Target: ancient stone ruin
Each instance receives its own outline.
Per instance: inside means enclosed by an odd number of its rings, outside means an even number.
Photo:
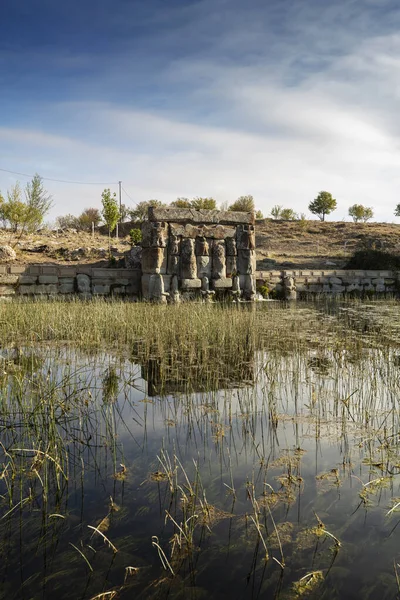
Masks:
[[[234,299],[255,300],[255,276],[256,268],[254,218],[253,213],[210,210],[181,209],[153,207],[149,209],[148,220],[142,224],[142,296],[146,299],[159,302],[179,302],[182,297],[186,299],[199,298],[210,300],[215,296],[219,297],[229,295]]]

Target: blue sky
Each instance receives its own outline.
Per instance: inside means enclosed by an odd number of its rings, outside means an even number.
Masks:
[[[400,5],[392,0],[248,0],[72,0],[63,3],[52,0],[2,0],[0,7],[0,168],[56,179],[101,183],[97,185],[64,184],[47,181],[46,186],[55,198],[51,217],[99,205],[103,182],[123,182],[125,204],[156,198],[168,202],[179,196],[214,196],[218,202],[232,202],[242,194],[251,194],[266,216],[276,203],[308,214],[307,206],[320,190],[328,190],[338,199],[338,208],[331,219],[346,220],[348,207],[357,202],[374,208],[376,220],[394,221],[393,209],[400,202]],[[0,189],[3,194],[18,178],[23,185],[28,179],[0,171]]]

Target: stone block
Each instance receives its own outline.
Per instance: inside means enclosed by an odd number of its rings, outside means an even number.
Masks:
[[[296,291],[299,292],[307,291],[307,287],[306,284],[302,283],[298,284],[296,281]]]
[[[53,295],[58,294],[58,285],[56,284],[41,284],[35,286],[35,295]]]
[[[236,228],[223,225],[195,225],[188,223],[184,224],[174,223],[170,223],[170,230],[172,235],[182,238],[196,239],[198,237],[205,237],[211,240],[216,239],[223,240],[228,237],[234,237],[236,232]]]
[[[195,279],[197,276],[197,263],[196,261],[194,239],[183,238],[181,244],[181,254],[180,275],[182,279]]]
[[[61,283],[59,286],[59,293],[64,294],[71,294],[75,292],[75,285],[72,283]]]
[[[393,277],[393,272],[391,271],[380,271],[379,273],[379,277],[382,278],[389,278]]]
[[[216,279],[211,280],[211,287],[216,290],[219,289],[228,289],[232,287],[232,278],[231,278],[225,277],[227,278]]]
[[[255,262],[255,250],[238,250],[237,263],[237,270],[240,275],[255,274],[256,269]]]
[[[75,284],[76,278],[74,277],[59,277],[59,284]]]
[[[395,280],[393,279],[385,278],[384,281],[385,285],[388,286],[393,286],[395,284]]]
[[[142,230],[142,243],[141,241],[142,248],[156,248],[154,247],[164,248],[167,246],[168,236],[168,226],[164,219],[161,219],[156,221],[146,221],[142,223],[141,232]]]
[[[237,257],[233,255],[227,255],[226,258],[226,273],[227,277],[231,277],[237,273]]]
[[[114,295],[125,295],[127,292],[127,286],[116,286],[111,288],[111,294]]]
[[[215,279],[226,278],[226,254],[225,241],[221,240],[214,240],[212,247],[212,278]]]
[[[77,269],[74,265],[73,267],[60,267],[58,273],[59,277],[66,278],[75,278],[77,273]]]
[[[19,275],[16,275],[7,274],[3,275],[0,275],[0,285],[15,285],[18,283],[19,279]]]
[[[314,284],[319,283],[319,279],[318,277],[308,276],[305,279],[308,284]]]
[[[85,274],[79,273],[76,278],[78,291],[83,294],[87,294],[91,293],[91,280],[89,276]]]
[[[331,292],[334,293],[343,293],[345,290],[346,289],[344,285],[338,284],[331,284]]]
[[[9,268],[9,273],[14,275],[18,275],[24,273],[25,273],[27,267],[25,265],[15,266],[11,265]]]
[[[10,285],[0,285],[0,296],[6,296],[15,295],[16,291],[16,289],[14,286]]]
[[[307,284],[307,291],[311,293],[321,293],[323,290],[323,286],[319,284]]]
[[[207,210],[184,209],[157,207],[150,207],[148,213],[149,221],[165,221],[177,223],[222,224],[229,224],[233,225],[240,224],[250,224],[254,225],[255,220],[253,212],[239,212],[229,211]]]
[[[143,248],[142,253],[142,269],[143,273],[147,273],[151,274],[159,272],[160,273],[166,273],[166,254],[163,247],[150,247],[148,248]]]
[[[374,285],[379,286],[377,285],[381,286],[383,285],[384,287],[385,282],[383,278],[374,278],[371,283]]]
[[[142,256],[142,246],[135,246],[125,253],[125,266],[132,269],[136,269],[141,270]]]
[[[356,291],[360,292],[363,291],[363,286],[358,283],[350,283],[346,288],[346,292],[348,293]]]
[[[329,283],[335,285],[342,285],[342,279],[336,276],[333,276],[329,278]]]
[[[40,271],[40,267],[37,265],[29,265],[26,269],[26,273],[30,275],[39,275]]]
[[[92,291],[93,295],[109,295],[110,293],[110,285],[101,285],[97,284],[99,285],[93,285],[92,287]]]
[[[204,256],[208,257],[210,253],[209,244],[207,240],[204,236],[197,236],[195,242],[195,252],[196,256]]]
[[[36,284],[38,279],[39,278],[35,275],[21,275],[19,278],[19,285],[29,285]]]
[[[18,293],[21,295],[33,295],[35,294],[36,286],[34,285],[20,285],[18,288]]]
[[[178,255],[169,255],[168,260],[168,262],[167,273],[171,275],[175,275],[179,276],[180,260],[180,256]]]
[[[77,275],[84,274],[89,276],[90,278],[92,275],[93,268],[90,266],[80,265],[76,267],[77,271]]]
[[[3,265],[0,265],[0,274],[7,274],[8,271],[7,266]]]
[[[255,250],[255,233],[253,225],[238,225],[236,231],[236,245],[238,250]]]
[[[52,275],[57,276],[58,274],[58,268],[53,266],[43,265],[41,267],[41,274],[44,275]]]
[[[199,289],[201,288],[201,279],[195,278],[197,279],[181,279],[180,284],[182,290]]]
[[[364,286],[370,286],[372,285],[372,281],[371,278],[362,278],[361,280],[361,284]]]
[[[225,239],[226,247],[226,255],[229,256],[236,256],[237,254],[237,248],[236,239],[233,237],[228,237]]]
[[[211,257],[209,256],[198,256],[196,257],[197,269],[197,277],[201,279],[205,276],[209,278],[211,277]]]
[[[382,293],[386,291],[386,286],[383,284],[377,284],[375,287],[375,291],[378,293]]]
[[[54,275],[47,275],[42,274],[44,275],[39,275],[39,284],[58,284],[59,281],[58,276]]]

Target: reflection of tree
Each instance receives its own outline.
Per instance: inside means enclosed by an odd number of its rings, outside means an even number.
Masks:
[[[105,373],[102,380],[103,398],[104,402],[113,402],[117,399],[119,387],[119,378],[116,371],[115,367],[109,367]]]

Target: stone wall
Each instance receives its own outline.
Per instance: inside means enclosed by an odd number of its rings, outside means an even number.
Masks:
[[[141,274],[140,269],[106,268],[98,268],[85,265],[64,266],[60,265],[29,265],[23,266],[2,265],[0,269],[0,296],[49,296],[78,294],[82,298],[86,299],[95,296],[140,296]]]
[[[400,279],[400,272],[387,270],[286,270],[284,271],[257,271],[256,276],[257,287],[265,286],[268,290],[271,297],[283,297],[287,299],[297,299],[318,294],[331,295],[361,295],[398,294]]]
[[[163,302],[169,301],[176,302],[183,296],[210,299],[215,295],[219,296],[229,294],[249,300],[255,299],[255,244],[254,217],[253,213],[186,209],[158,208],[149,208],[148,220],[142,226],[142,294],[145,299]]]

